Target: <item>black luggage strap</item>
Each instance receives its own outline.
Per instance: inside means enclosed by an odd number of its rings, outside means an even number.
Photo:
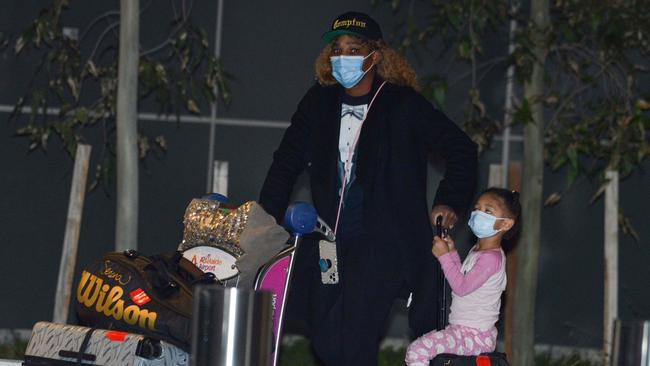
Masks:
[[[90,342],[93,333],[97,328],[93,327],[88,330],[88,331],[85,336],[80,347],[77,357],[77,365],[82,365],[82,360],[84,357],[84,353]],[[94,360],[95,356],[93,355],[89,355],[92,356],[94,362]]]
[[[78,352],[67,350],[60,350],[58,354],[62,357],[69,358],[76,358],[76,365],[83,365],[82,360],[90,361],[92,362],[96,360],[96,356],[92,354],[84,353],[90,342],[91,337],[93,333],[97,328],[93,327],[88,330],[85,335],[79,350]]]
[[[145,266],[145,270],[153,287],[157,290],[158,294],[163,298],[170,296],[178,287],[177,283],[173,281],[169,266],[171,265],[163,258],[159,256],[153,256],[151,259],[151,263]],[[174,264],[171,264],[173,272]]]
[[[175,251],[171,258],[171,261],[174,267],[173,267],[175,271],[178,267],[179,263],[183,257],[183,256],[182,252],[178,251]]]
[[[210,272],[205,272],[201,277],[197,278],[190,283],[191,287],[198,283],[206,284],[210,284],[215,282],[218,280],[217,279],[214,273]]]

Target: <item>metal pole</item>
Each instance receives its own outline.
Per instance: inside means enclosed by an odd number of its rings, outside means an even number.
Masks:
[[[117,106],[117,207],[115,242],[115,250],[137,249],[138,223],[138,157],[137,134],[137,97],[139,46],[139,0],[120,0],[120,31],[118,77]]]
[[[76,149],[68,211],[65,233],[56,290],[53,317],[54,323],[66,323],[67,321],[73,277],[75,267],[83,208],[91,149],[90,145],[82,144],[78,144]]]
[[[619,182],[618,171],[606,170],[607,187],[605,191],[604,226],[604,261],[605,265],[604,288],[604,302],[603,347],[603,365],[609,365],[610,361],[610,353],[612,349],[612,341],[613,333],[612,328],[617,317],[618,299],[618,216]]]
[[[219,89],[215,86],[214,90],[215,100],[211,105],[210,125],[207,170],[207,175],[206,192],[212,192],[213,182],[212,184],[214,166],[213,162],[214,158],[216,126],[217,118],[217,101],[219,94]],[[215,32],[215,49],[214,53],[216,58],[220,59],[222,29],[223,9],[223,0],[218,0],[217,4],[217,8]]]
[[[272,296],[268,292],[248,290],[236,288],[224,288],[219,285],[196,285],[194,292],[194,300],[192,318],[192,334],[190,366],[265,366],[271,364],[272,336]]]
[[[282,334],[284,320],[287,301],[289,294],[290,283],[291,283],[293,276],[293,269],[301,240],[301,236],[296,235],[293,242],[294,249],[290,259],[289,265],[287,269],[287,276],[284,288],[284,294],[280,309],[277,333],[273,346],[273,350],[272,365],[274,366],[278,364],[279,360],[280,348],[282,340]]]

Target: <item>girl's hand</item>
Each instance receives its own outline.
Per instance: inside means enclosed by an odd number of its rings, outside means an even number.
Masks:
[[[452,238],[448,235],[446,236],[445,236],[443,240],[446,242],[449,248],[450,253],[451,252],[456,250],[455,245],[455,243]]]
[[[437,258],[449,252],[450,250],[449,246],[445,240],[436,235],[435,237],[434,235],[432,250],[433,255]]]

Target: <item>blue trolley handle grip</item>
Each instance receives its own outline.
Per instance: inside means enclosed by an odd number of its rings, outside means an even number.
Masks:
[[[291,205],[290,205],[285,214],[284,221],[284,225],[291,235],[298,237],[311,233],[317,227],[318,217],[316,210],[311,204],[304,202],[297,202]]]
[[[212,200],[215,201],[225,204],[229,203],[229,199],[226,196],[219,193],[210,193],[203,196],[202,199]]]

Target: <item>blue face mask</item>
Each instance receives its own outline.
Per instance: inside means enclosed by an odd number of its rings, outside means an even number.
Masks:
[[[501,230],[495,230],[494,227],[496,220],[502,219],[478,210],[474,210],[471,214],[468,224],[476,237],[481,238],[485,238],[493,236],[497,234]]]
[[[340,84],[347,89],[354,87],[372,67],[374,63],[369,69],[364,72],[363,67],[364,60],[372,55],[376,51],[372,51],[367,57],[359,56],[331,56],[330,60],[332,68],[332,75],[337,81]]]

